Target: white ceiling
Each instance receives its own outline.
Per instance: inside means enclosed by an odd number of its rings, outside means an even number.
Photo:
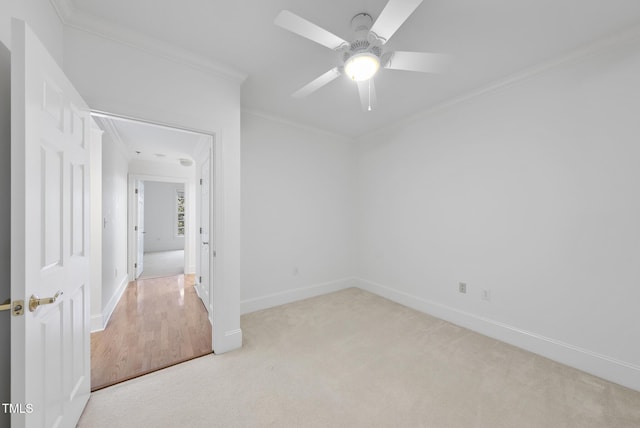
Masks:
[[[356,13],[367,12],[376,19],[387,0],[237,0],[233,1],[211,0],[109,0],[67,0],[78,14],[93,17],[86,22],[97,22],[136,32],[194,53],[248,74],[242,90],[242,105],[244,109],[259,111],[343,135],[355,137],[379,128],[549,60],[557,58],[575,49],[640,23],[640,0],[425,0],[388,43],[390,50],[425,51],[451,54],[455,59],[448,73],[439,75],[383,70],[375,77],[378,105],[373,112],[361,110],[356,85],[345,78],[338,79],[306,98],[294,99],[290,95],[302,86],[337,65],[337,53],[273,25],[273,20],[280,10],[288,9],[347,40],[351,39],[350,20]]]
[[[209,143],[211,137],[203,134],[158,125],[98,114],[93,116],[100,128],[125,149],[127,157],[131,160],[141,160],[179,164],[181,159],[187,159],[193,161],[196,155],[204,145]]]

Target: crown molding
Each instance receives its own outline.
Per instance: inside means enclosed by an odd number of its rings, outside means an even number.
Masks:
[[[221,63],[214,61],[203,55],[192,52],[152,37],[147,36],[139,32],[113,24],[104,19],[91,15],[76,8],[70,0],[50,0],[50,1],[62,22],[65,26],[101,37],[105,39],[137,49],[153,55],[161,57],[226,79],[241,85],[247,78],[248,74]]]
[[[530,79],[544,73],[591,56],[602,54],[614,46],[640,39],[640,24],[636,24],[625,29],[583,45],[562,55],[520,71],[454,98],[447,100],[427,109],[398,120],[390,124],[355,137],[357,141],[363,141],[385,132],[411,124],[444,110],[503,89]]]
[[[50,2],[63,24],[65,24],[70,21],[73,13],[73,6],[70,0],[50,0]]]
[[[241,113],[250,115],[274,122],[297,128],[302,130],[343,140],[347,142],[354,142],[355,138],[342,134],[335,133],[321,128],[315,127],[298,122],[268,113],[260,110],[247,108],[241,108]]]

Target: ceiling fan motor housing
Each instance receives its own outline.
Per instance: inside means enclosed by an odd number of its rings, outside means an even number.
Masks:
[[[346,62],[353,56],[358,54],[367,53],[374,55],[379,58],[382,56],[382,42],[375,34],[370,32],[370,29],[373,23],[372,17],[366,13],[360,13],[352,18],[351,26],[355,34],[355,39],[348,45],[343,48],[343,61]]]

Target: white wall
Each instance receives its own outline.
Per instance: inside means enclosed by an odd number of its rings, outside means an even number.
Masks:
[[[185,181],[185,202],[187,205],[187,212],[186,237],[182,239],[183,243],[181,247],[185,249],[185,272],[190,274],[195,272],[196,256],[195,252],[196,244],[195,214],[196,182],[196,175],[195,166],[187,167],[177,164],[171,164],[164,162],[156,162],[148,161],[134,160],[129,163],[129,171],[132,176],[139,176],[146,180],[146,177],[155,177],[167,182]],[[147,181],[145,184],[145,229],[147,230],[147,201]],[[148,234],[146,234],[145,241],[145,252],[152,251],[159,251],[152,246],[147,248],[147,241]]]
[[[63,55],[63,38],[62,25],[48,0],[35,0],[31,1],[13,0],[1,0],[0,5],[0,197],[5,201],[10,199],[10,61],[11,39],[11,19],[15,17],[25,20],[40,39],[49,50],[56,61],[61,64]],[[10,402],[10,317],[9,312],[0,312],[0,378],[0,403]],[[10,216],[0,216],[0,303],[10,296]],[[0,411],[0,427],[10,427],[10,415]]]
[[[127,203],[128,187],[128,160],[123,150],[108,134],[104,132],[102,148],[102,214],[103,218],[102,249],[102,305],[103,325],[105,325],[117,303],[128,282],[127,259],[127,239],[128,217]]]
[[[176,200],[178,191],[184,192],[185,188],[184,184],[178,183],[170,183],[151,181],[144,181],[145,188],[144,237],[144,251],[147,252],[181,250],[185,249],[185,237],[176,235],[177,214],[177,210]]]
[[[248,312],[349,286],[347,279],[353,275],[353,220],[354,146],[351,140],[277,121],[248,112],[243,112],[242,119],[242,302],[242,312]]]
[[[640,382],[640,326],[637,307],[640,300],[640,167],[640,122],[637,115],[640,110],[640,43],[636,41],[610,47],[604,52],[555,69],[361,140],[359,144],[358,213],[359,222],[358,273],[364,288],[639,390]],[[458,281],[468,283],[467,295],[458,293]],[[481,300],[481,290],[490,289],[490,301]]]
[[[240,327],[240,87],[240,81],[216,75],[198,68],[75,29],[65,28],[65,71],[91,108],[118,114],[202,131],[216,136],[216,179],[223,187],[216,195],[215,205],[221,211],[216,226],[219,230],[218,239],[217,269],[215,273],[214,305],[218,305],[214,313],[213,349],[219,353],[240,347],[242,342],[242,333]]]

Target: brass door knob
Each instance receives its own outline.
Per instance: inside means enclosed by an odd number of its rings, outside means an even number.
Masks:
[[[43,298],[39,298],[34,295],[31,296],[29,302],[29,309],[32,313],[34,311],[41,305],[51,304],[55,302],[63,293],[62,291],[58,291],[53,297]]]

